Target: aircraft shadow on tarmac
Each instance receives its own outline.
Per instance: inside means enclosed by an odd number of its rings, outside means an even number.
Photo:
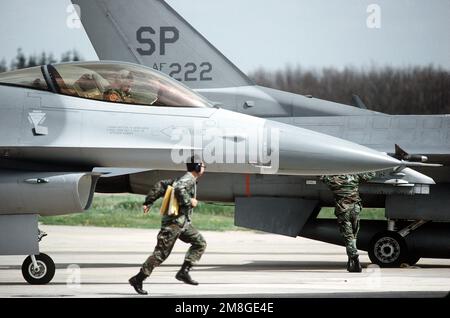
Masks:
[[[254,261],[244,264],[197,264],[194,270],[203,271],[255,271],[278,270],[321,270],[319,269],[328,270],[337,270],[345,267],[345,262],[309,261]],[[138,268],[143,265],[139,263],[77,263],[60,263],[56,264],[56,269],[62,270],[68,268],[68,266],[76,264],[81,268]],[[11,269],[20,270],[22,266],[16,265],[11,266],[6,266],[1,269]],[[182,264],[163,264],[159,267],[178,267]]]
[[[290,270],[294,271],[301,270],[338,270],[345,269],[346,262],[328,261],[278,261],[253,261],[243,264],[197,264],[194,269],[198,271],[265,271]],[[55,265],[58,270],[67,269],[68,266],[76,264],[81,268],[138,268],[143,264],[139,263],[77,263],[59,263]],[[450,268],[450,265],[424,264],[417,264],[417,265],[402,269],[427,269]],[[16,265],[10,266],[2,266],[0,270],[20,270],[22,266]],[[182,264],[162,264],[161,267],[178,267]],[[370,263],[362,262],[363,269],[367,267]]]

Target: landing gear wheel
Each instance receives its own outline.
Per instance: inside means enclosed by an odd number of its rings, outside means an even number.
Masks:
[[[403,237],[396,232],[390,231],[383,231],[375,235],[370,242],[368,254],[370,259],[372,263],[379,265],[381,267],[399,267],[403,263],[407,261],[409,255],[405,241]]]
[[[31,256],[28,256],[24,261],[22,265],[22,273],[24,278],[29,284],[36,285],[41,285],[46,284],[50,282],[54,276],[55,272],[55,265],[52,259],[47,255],[42,253],[35,256],[38,267],[39,268],[35,268]]]

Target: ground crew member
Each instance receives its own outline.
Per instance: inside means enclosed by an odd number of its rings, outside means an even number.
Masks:
[[[372,172],[370,173],[358,174],[354,175],[350,174],[344,175],[322,176],[320,180],[327,184],[331,191],[333,192],[335,201],[335,210],[334,212],[337,218],[340,232],[344,240],[348,257],[347,270],[350,272],[361,272],[362,270],[359,260],[359,256],[356,244],[357,236],[359,229],[359,215],[362,209],[361,199],[359,195],[359,183],[372,179],[376,174]]]
[[[194,160],[193,156],[187,164],[187,173],[177,180],[170,179],[162,180],[153,186],[146,198],[143,206],[144,214],[148,212],[153,202],[164,195],[168,185],[173,185],[176,197],[179,204],[179,208],[178,215],[164,215],[162,218],[161,229],[157,237],[157,244],[152,255],[150,255],[143,265],[138,274],[129,279],[129,282],[139,294],[147,294],[142,285],[144,280],[152,273],[153,269],[165,261],[171,252],[175,243],[178,238],[186,243],[192,244],[185,256],[185,260],[181,268],[176,275],[175,278],[188,284],[197,285],[199,284],[191,278],[189,272],[193,265],[199,261],[206,248],[206,241],[196,228],[191,224],[191,218],[193,210],[198,204],[196,197],[196,187],[197,179],[203,175],[205,166],[201,160]]]

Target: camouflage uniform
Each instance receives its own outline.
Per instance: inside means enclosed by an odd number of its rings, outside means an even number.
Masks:
[[[179,211],[177,216],[163,215],[161,223],[161,229],[157,237],[157,244],[152,255],[150,255],[143,265],[142,270],[146,275],[150,275],[154,268],[160,265],[170,254],[177,239],[179,239],[186,243],[192,244],[185,256],[185,260],[193,264],[199,261],[206,248],[206,241],[196,228],[191,225],[191,218],[193,209],[191,205],[191,198],[196,198],[196,178],[188,171],[184,176],[177,180],[169,179],[158,182],[150,191],[146,198],[144,205],[149,205],[164,195],[168,185],[173,185],[175,190],[175,195],[179,204]]]
[[[335,213],[338,223],[340,232],[344,239],[347,255],[351,258],[358,256],[358,251],[356,245],[356,241],[359,228],[359,215],[362,209],[361,199],[359,195],[359,186],[360,182],[368,181],[374,177],[376,173],[370,172],[370,173],[351,175],[352,174],[346,175],[322,176],[320,179],[329,186],[330,190],[333,192],[335,201]]]

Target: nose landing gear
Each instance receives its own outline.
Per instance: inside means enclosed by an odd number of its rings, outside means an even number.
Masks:
[[[27,257],[24,261],[22,265],[22,273],[24,278],[29,284],[36,285],[41,285],[49,283],[53,279],[55,272],[55,265],[52,259],[48,255],[41,253],[37,255],[31,255]]]
[[[43,253],[36,255],[31,255],[27,257],[24,261],[22,265],[22,274],[24,278],[29,284],[36,285],[41,285],[49,283],[53,279],[55,272],[55,265],[51,257]],[[38,228],[38,242],[39,242],[48,234]]]

